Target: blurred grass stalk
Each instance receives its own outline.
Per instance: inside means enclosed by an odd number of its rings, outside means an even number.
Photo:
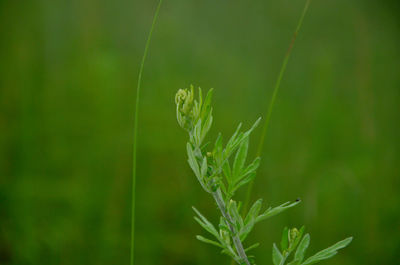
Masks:
[[[140,92],[141,84],[142,80],[142,76],[144,65],[147,55],[152,35],[157,19],[162,2],[162,0],[160,0],[155,11],[153,19],[149,33],[147,39],[142,59],[139,70],[137,83],[136,98],[136,103],[134,117],[133,142],[133,152],[132,157],[133,155],[132,174],[132,191],[131,214],[131,237],[130,260],[130,265],[134,265],[135,228],[135,203],[136,181],[136,173],[137,151],[137,143],[138,121],[139,112]]]
[[[263,149],[265,138],[269,124],[272,112],[278,92],[280,87],[281,81],[285,72],[287,65],[289,59],[296,39],[301,27],[306,13],[310,4],[311,0],[307,0],[303,9],[303,11],[297,25],[297,27],[294,33],[288,49],[283,60],[283,62],[276,82],[270,102],[266,111],[266,116],[257,150],[256,157],[260,157]],[[248,205],[250,201],[254,180],[249,183],[249,185],[246,194],[245,200],[243,206],[243,212],[247,212]]]

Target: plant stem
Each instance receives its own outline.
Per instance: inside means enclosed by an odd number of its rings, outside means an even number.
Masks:
[[[133,143],[133,154],[132,177],[132,188],[131,217],[131,239],[130,260],[130,264],[134,265],[134,251],[135,229],[135,202],[136,180],[136,173],[137,151],[137,143],[138,125],[140,90],[141,86],[142,76],[144,65],[146,59],[151,38],[158,15],[162,2],[162,0],[159,0],[159,2],[155,12],[150,30],[148,36],[145,47],[144,52],[139,70],[138,77],[136,95],[136,102],[134,118]]]
[[[289,59],[296,39],[301,27],[304,18],[310,4],[311,0],[307,0],[306,2],[300,18],[298,22],[297,27],[294,33],[288,49],[286,53],[279,73],[273,92],[269,105],[266,112],[266,116],[257,150],[256,156],[259,157],[261,154],[263,149],[265,137],[266,136],[272,112],[278,92],[280,87],[281,81],[285,72],[287,65]],[[248,206],[250,200],[254,181],[250,181],[246,194],[246,197],[243,206],[243,211],[246,213]]]
[[[222,197],[221,191],[219,188],[217,191],[212,193],[213,196],[221,212],[225,219],[227,219],[227,223],[232,234],[232,238],[236,249],[242,261],[243,261],[247,264],[245,265],[250,265],[250,263],[245,252],[241,241],[237,230],[233,224],[234,223],[232,218],[227,211],[225,203]]]

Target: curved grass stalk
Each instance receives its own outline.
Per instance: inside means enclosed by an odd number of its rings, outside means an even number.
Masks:
[[[294,44],[303,22],[306,13],[310,4],[311,0],[307,0],[304,7],[291,41],[288,49],[283,60],[283,62],[276,82],[270,102],[266,111],[266,116],[261,135],[257,149],[256,157],[260,157],[263,149],[266,134],[268,129],[271,116],[272,112],[278,92],[280,87],[281,81],[286,70],[287,64],[289,60]],[[246,212],[248,207],[251,196],[254,180],[249,183],[249,185],[246,193],[246,197],[243,206],[243,212]]]
[[[153,19],[152,23],[145,46],[144,53],[141,62],[138,75],[136,95],[136,102],[134,118],[133,143],[133,153],[132,176],[132,191],[131,214],[131,237],[130,260],[130,265],[134,265],[134,260],[135,226],[135,202],[136,180],[136,173],[137,151],[137,140],[139,108],[140,96],[140,91],[142,80],[142,75],[145,61],[147,56],[150,43],[152,35],[157,19],[162,2],[162,0],[159,0]]]

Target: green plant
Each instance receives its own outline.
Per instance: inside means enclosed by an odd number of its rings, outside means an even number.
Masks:
[[[221,133],[218,136],[212,148],[205,140],[213,121],[211,102],[213,90],[209,90],[204,100],[200,87],[198,100],[194,100],[194,91],[193,86],[189,89],[180,89],[175,96],[177,118],[179,125],[189,133],[189,140],[186,147],[187,148],[188,162],[203,189],[213,197],[221,214],[218,229],[201,214],[197,209],[193,208],[197,215],[194,219],[216,239],[210,239],[197,235],[197,239],[221,248],[222,253],[229,255],[237,264],[255,265],[254,257],[248,255],[249,251],[259,245],[258,243],[245,247],[244,242],[256,223],[278,214],[298,204],[300,200],[293,202],[287,202],[274,208],[270,207],[262,211],[262,199],[257,200],[243,217],[240,213],[241,203],[233,200],[236,190],[253,180],[260,162],[260,157],[256,158],[246,165],[250,134],[260,122],[259,118],[249,130],[241,132],[241,123],[224,147]],[[290,229],[285,228],[283,233],[280,251],[274,243],[273,250],[273,265],[282,265],[286,264],[295,265],[301,265],[313,264],[336,255],[337,250],[348,245],[353,238],[347,238],[303,261],[305,252],[309,244],[310,237],[307,233],[303,238],[304,227],[298,230],[296,228]],[[290,263],[286,263],[293,251],[294,256]]]
[[[136,192],[136,174],[137,152],[137,143],[139,112],[140,92],[141,88],[142,76],[144,65],[148,52],[152,35],[158,16],[162,2],[162,0],[159,0],[157,7],[155,11],[153,19],[147,39],[145,46],[144,51],[139,70],[137,82],[136,96],[136,100],[134,116],[134,120],[132,154],[132,179],[131,202],[131,234],[130,257],[130,265],[134,265],[135,229],[135,208],[136,202],[135,198]]]

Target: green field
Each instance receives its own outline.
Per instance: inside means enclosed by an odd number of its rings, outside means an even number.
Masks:
[[[157,0],[18,1],[4,0],[0,2],[0,265],[129,265],[133,126],[137,75],[145,43]],[[399,1],[346,0],[325,1],[313,0],[292,53],[274,108],[253,192],[253,200],[263,197],[266,205],[275,205],[301,197],[301,204],[257,226],[248,240],[262,243],[254,252],[258,265],[271,264],[271,244],[278,241],[284,226],[305,226],[312,236],[308,255],[352,234],[354,241],[336,257],[323,263],[327,265],[398,265],[400,260],[400,7]],[[144,70],[141,95],[138,142],[136,230],[136,265],[230,265],[230,260],[215,249],[196,240],[195,235],[204,233],[193,218],[192,204],[216,223],[219,216],[213,201],[201,188],[186,162],[186,134],[176,123],[174,96],[178,89],[194,85],[205,89],[214,88],[214,125],[209,134],[212,141],[220,131],[228,137],[242,120],[246,129],[260,116],[264,117],[280,67],[304,5],[305,0],[230,0],[164,0],[153,36]],[[254,157],[261,132],[259,127],[252,135],[250,155]]]

